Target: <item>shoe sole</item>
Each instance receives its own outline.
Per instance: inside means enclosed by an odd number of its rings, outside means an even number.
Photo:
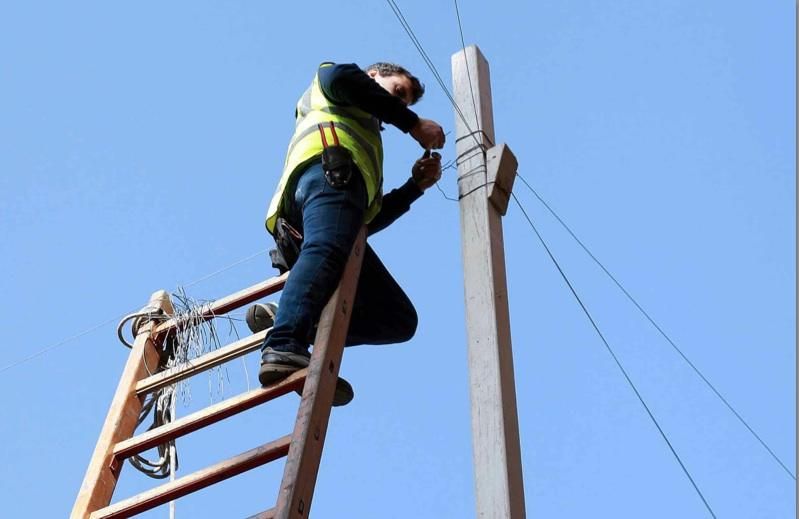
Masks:
[[[337,382],[332,405],[335,407],[347,405],[354,399],[354,391],[351,385],[344,379],[339,377]]]
[[[287,377],[302,368],[295,366],[280,364],[264,364],[260,366],[259,375],[259,380],[262,386],[269,386]]]
[[[268,303],[266,304],[255,304],[249,307],[246,314],[245,320],[252,333],[257,333],[272,327],[273,326],[277,308],[273,303]]]
[[[343,378],[338,377],[332,404],[335,407],[343,406],[348,404],[354,399],[354,392],[351,385]],[[302,396],[303,387],[294,391],[299,395]]]
[[[278,364],[263,364],[259,371],[259,380],[262,386],[266,387],[282,380],[302,368],[293,366]],[[337,380],[332,406],[336,407],[346,405],[352,401],[354,397],[354,391],[351,385],[344,379],[340,377]],[[302,396],[302,386],[295,391],[298,395]]]

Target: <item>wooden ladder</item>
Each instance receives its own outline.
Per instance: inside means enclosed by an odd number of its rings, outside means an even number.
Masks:
[[[223,347],[171,370],[160,371],[159,361],[168,332],[181,324],[175,318],[159,323],[151,321],[140,327],[71,514],[71,519],[105,519],[130,517],[287,455],[276,506],[249,519],[280,519],[308,517],[325,437],[365,246],[365,229],[361,229],[338,287],[322,312],[309,366],[270,386],[252,390],[133,437],[145,395],[259,349],[268,331],[262,331]],[[119,502],[110,505],[124,459],[301,388],[302,396],[293,432],[276,440]],[[281,290],[287,277],[287,272],[209,304],[202,315],[206,320],[221,315]],[[163,290],[153,294],[149,304],[173,314],[169,297]]]

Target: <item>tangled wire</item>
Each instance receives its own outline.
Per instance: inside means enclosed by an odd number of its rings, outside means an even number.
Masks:
[[[131,321],[132,335],[135,337],[140,327],[148,321],[162,321],[174,318],[177,324],[165,339],[160,366],[167,371],[177,369],[208,352],[219,348],[221,344],[215,325],[215,319],[207,317],[208,302],[195,300],[186,295],[185,291],[181,286],[171,297],[174,308],[174,315],[168,317],[162,310],[152,307],[146,307],[138,312],[124,317],[118,326],[118,335],[122,343],[128,347],[133,345],[125,339],[123,331],[126,324]],[[145,397],[138,419],[137,428],[147,421],[148,417],[152,414],[152,423],[147,429],[148,431],[170,423],[175,420],[177,397],[180,396],[186,406],[191,399],[190,387],[184,380],[149,394]],[[160,479],[168,477],[178,469],[176,442],[172,440],[157,447],[158,458],[153,460],[139,453],[128,459],[136,469],[150,477]],[[222,394],[227,373],[219,366],[213,369],[209,378],[209,389],[212,395],[216,392]],[[232,317],[224,316],[230,325],[230,332],[239,337]],[[216,378],[217,384],[215,392],[211,380]]]

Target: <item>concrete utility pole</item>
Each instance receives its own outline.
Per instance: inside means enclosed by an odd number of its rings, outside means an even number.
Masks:
[[[520,519],[525,517],[524,495],[510,330],[501,216],[505,214],[516,171],[516,159],[505,145],[495,146],[493,115],[488,62],[476,46],[470,46],[452,56],[452,65],[455,101],[461,110],[466,122],[456,112],[456,145],[464,267],[475,481],[477,518]]]

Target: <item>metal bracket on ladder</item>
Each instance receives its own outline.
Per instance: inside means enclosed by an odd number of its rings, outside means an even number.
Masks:
[[[282,519],[308,517],[325,437],[365,246],[366,234],[363,228],[357,238],[338,287],[322,313],[309,366],[275,384],[236,396],[157,428],[133,437],[144,395],[258,349],[268,331],[257,333],[193,360],[189,365],[147,376],[158,364],[160,343],[179,323],[173,319],[160,324],[148,323],[140,330],[124,370],[71,515],[71,519],[104,519],[130,517],[287,455],[276,507],[256,515],[255,519]],[[135,496],[110,505],[124,459],[175,438],[182,436],[300,388],[304,389],[294,428],[291,434]],[[218,300],[209,306],[204,316],[209,319],[245,305],[282,289],[288,274],[284,274]],[[162,290],[153,294],[150,303],[165,309],[169,302]]]

